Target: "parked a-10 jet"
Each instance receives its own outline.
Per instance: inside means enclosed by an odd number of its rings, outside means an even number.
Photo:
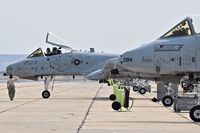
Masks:
[[[117,63],[119,67],[137,73],[145,73],[151,75],[150,79],[158,80],[162,80],[163,76],[164,78],[168,77],[168,82],[180,83],[181,79],[186,76],[189,82],[188,87],[193,86],[193,84],[197,84],[200,80],[200,17],[188,17],[182,21],[158,39],[155,41],[147,45],[143,45],[142,47],[132,50],[128,51],[121,55]],[[200,122],[200,105],[198,105],[193,107],[190,111],[190,115],[191,119],[195,121]],[[139,74],[138,77],[146,78]]]
[[[87,76],[91,79],[99,79],[103,80],[109,77],[116,77],[117,74],[122,75],[127,78],[127,77],[132,78],[137,78],[151,80],[156,81],[169,82],[179,84],[182,80],[184,78],[188,85],[188,88],[192,87],[200,81],[200,17],[187,17],[162,36],[156,40],[150,43],[124,53],[117,59],[113,60],[111,59],[108,64],[103,67],[102,69],[92,73]],[[200,105],[198,105],[193,107],[190,111],[190,115],[191,119],[195,121],[200,122]]]

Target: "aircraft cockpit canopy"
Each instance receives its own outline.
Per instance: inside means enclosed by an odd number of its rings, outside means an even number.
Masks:
[[[43,52],[41,48],[39,48],[37,49],[26,58],[30,58],[39,57],[44,57],[44,56]]]
[[[197,16],[193,17],[188,17],[183,20],[175,26],[161,37],[162,38],[178,37],[181,36],[188,36],[198,34],[200,33],[200,16]]]

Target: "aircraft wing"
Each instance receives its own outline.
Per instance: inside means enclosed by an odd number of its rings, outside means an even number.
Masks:
[[[118,59],[119,58],[112,58],[114,59],[109,59],[106,64],[105,63],[104,69],[110,70],[114,68],[116,63]]]
[[[115,66],[116,62],[118,58],[115,58],[111,59],[107,60],[107,61],[103,67],[95,71],[94,71],[86,76],[88,79],[93,80],[98,80],[105,79],[109,78],[111,74],[110,72]]]

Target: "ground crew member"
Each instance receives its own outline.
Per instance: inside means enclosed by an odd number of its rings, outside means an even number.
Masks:
[[[11,101],[12,101],[15,96],[15,87],[14,82],[18,79],[13,79],[13,76],[11,75],[10,74],[9,79],[7,83],[8,94]]]

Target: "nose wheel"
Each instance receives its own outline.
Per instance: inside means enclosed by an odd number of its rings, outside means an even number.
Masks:
[[[42,93],[42,97],[45,99],[49,98],[50,96],[49,88],[51,87],[51,90],[53,90],[55,78],[55,76],[53,76],[47,77],[49,76],[45,77],[44,83],[44,87],[45,89]],[[51,83],[50,85],[51,81],[53,81],[52,84]]]
[[[42,92],[42,96],[45,100],[46,99],[50,97],[50,92],[47,90],[46,90]]]

